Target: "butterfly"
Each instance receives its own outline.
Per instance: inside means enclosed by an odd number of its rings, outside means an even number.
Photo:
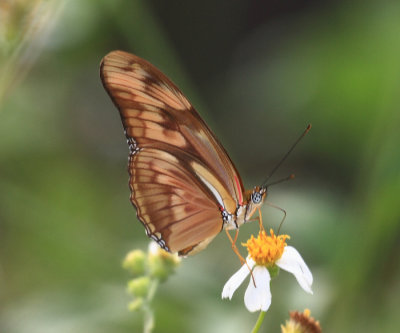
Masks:
[[[103,85],[119,111],[130,151],[128,168],[130,177],[129,184],[131,192],[130,199],[137,211],[137,216],[144,226],[147,234],[166,250],[184,256],[203,250],[222,229],[228,230],[237,229],[250,220],[267,195],[267,185],[258,186],[251,190],[245,190],[239,173],[220,142],[187,99],[172,81],[153,65],[138,56],[122,51],[112,51],[101,60],[100,74]]]

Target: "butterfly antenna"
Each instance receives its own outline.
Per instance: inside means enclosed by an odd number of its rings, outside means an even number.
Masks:
[[[311,128],[311,124],[308,124],[305,130],[294,143],[288,151],[278,163],[270,173],[266,180],[264,181],[262,186],[260,187],[265,188],[273,184],[276,184],[277,182],[272,183],[268,185],[267,186],[268,181],[278,169],[287,158],[293,150],[305,135],[309,132]],[[279,182],[294,178],[292,176],[291,174],[290,176],[282,180],[278,181]]]
[[[265,187],[269,187],[269,186],[278,184],[286,181],[291,180],[295,178],[295,175],[294,174],[290,174],[290,175],[286,177],[270,183],[265,185]]]

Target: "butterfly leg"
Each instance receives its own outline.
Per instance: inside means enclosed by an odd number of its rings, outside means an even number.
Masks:
[[[246,261],[242,256],[239,251],[236,245],[237,237],[238,239],[239,229],[236,229],[236,231],[234,239],[232,239],[231,235],[230,235],[228,230],[226,228],[225,230],[227,235],[231,243],[232,247],[233,250],[238,257],[242,265],[245,263],[246,263]]]
[[[259,225],[260,231],[265,231],[264,227],[263,226],[262,216],[260,208],[258,208],[259,214],[257,217],[249,219],[248,222],[250,222],[257,221]]]
[[[256,287],[256,285],[255,280],[253,275],[252,270],[245,259],[243,258],[238,249],[236,245],[237,237],[238,239],[239,229],[237,229],[235,235],[234,239],[233,240],[227,229],[225,229],[227,235],[232,245],[232,248],[235,253],[238,257],[242,265],[244,265],[245,264],[249,270],[250,273],[253,281],[254,286]]]
[[[281,227],[282,227],[284,221],[285,221],[287,213],[286,212],[286,211],[278,206],[275,205],[267,201],[265,201],[266,204],[281,211],[284,215],[280,223],[278,228],[277,235],[279,235]]]
[[[263,224],[262,217],[261,209],[258,206],[258,210],[259,214],[257,218],[258,218],[260,231],[265,231]]]

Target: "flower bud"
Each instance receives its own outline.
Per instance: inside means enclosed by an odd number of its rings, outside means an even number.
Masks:
[[[129,311],[136,311],[140,310],[143,304],[143,298],[136,298],[135,300],[129,303],[128,307]]]
[[[139,276],[144,274],[146,269],[146,258],[145,253],[141,250],[133,250],[128,253],[125,258],[122,265],[124,269],[128,270],[129,271],[135,276]]]
[[[132,280],[128,282],[128,292],[134,296],[137,297],[146,297],[149,291],[150,285],[150,280],[149,278],[144,276],[145,277],[140,277],[133,279]]]
[[[162,249],[155,243],[151,243],[149,247],[149,257],[148,259],[150,275],[155,278],[159,279],[161,281],[165,281],[168,277],[170,275],[174,272],[175,268],[180,264],[180,258],[176,255],[172,254]]]

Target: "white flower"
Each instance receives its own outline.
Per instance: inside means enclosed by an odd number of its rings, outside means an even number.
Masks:
[[[252,237],[246,244],[249,254],[244,265],[228,280],[223,289],[222,294],[222,298],[227,298],[231,299],[236,290],[250,273],[252,270],[252,275],[244,297],[244,301],[247,308],[250,312],[260,311],[267,311],[271,303],[270,283],[271,279],[270,270],[272,271],[278,267],[293,274],[302,288],[307,292],[312,294],[311,286],[313,281],[312,275],[309,269],[299,253],[294,247],[287,246],[285,242],[287,235],[275,236],[271,230],[271,236],[267,236],[262,230],[257,238]]]

